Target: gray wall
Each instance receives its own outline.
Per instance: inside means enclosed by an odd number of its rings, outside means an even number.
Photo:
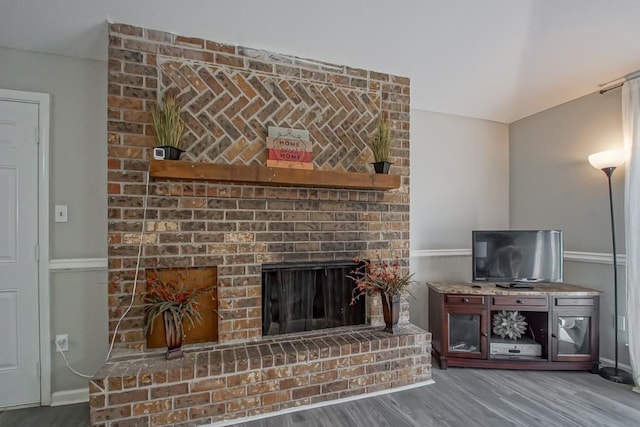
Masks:
[[[507,227],[509,220],[509,137],[507,125],[489,121],[418,110],[411,110],[411,250],[470,248],[471,230],[475,228]]]
[[[412,287],[412,293],[417,299],[411,299],[411,322],[427,329],[427,292],[423,282],[430,280],[471,280],[471,256],[433,257],[423,251],[446,249],[471,249],[471,230],[486,228],[507,228],[509,223],[509,137],[507,125],[489,121],[416,110],[411,111],[411,252],[411,271],[415,273],[415,279],[423,284]]]
[[[53,205],[68,204],[69,223],[50,222],[50,259],[106,258],[106,214],[107,210],[106,179],[106,87],[107,65],[102,62],[0,48],[0,88],[23,91],[47,93],[51,95],[50,127],[50,208],[53,216]],[[95,272],[72,271],[51,273],[51,334],[69,333],[70,350],[67,354],[73,367],[92,375],[103,362],[108,340],[106,308],[106,271]],[[67,369],[59,355],[52,351],[52,388],[54,392],[87,387],[87,380],[76,376]]]
[[[555,228],[564,230],[564,250],[569,251],[611,253],[611,234],[607,182],[604,174],[590,166],[587,160],[588,154],[609,149],[623,147],[620,89],[601,95],[596,93],[580,98],[510,124],[510,212],[512,228]],[[602,290],[600,332],[602,357],[613,359],[614,328],[613,323],[613,273],[611,264],[593,264],[581,262],[565,262],[565,281]],[[624,167],[620,167],[613,175],[613,191],[616,228],[617,252],[624,253],[624,207],[623,203]],[[619,301],[620,315],[625,313],[625,296],[624,269],[619,269]],[[626,337],[623,333],[620,337],[620,363],[630,363],[625,345]]]
[[[428,317],[428,289],[425,282],[430,281],[467,281],[471,280],[471,256],[449,256],[443,257],[420,256],[411,258],[411,271],[417,274],[413,277],[417,282],[410,287],[410,322],[426,330],[429,330]]]
[[[510,124],[510,202],[511,224],[513,228],[558,228],[564,231],[565,250],[592,252],[611,252],[611,235],[607,183],[604,173],[593,168],[587,161],[588,154],[623,146],[620,89],[602,95],[595,93],[561,105]],[[619,252],[624,253],[624,213],[623,208],[624,166],[613,174],[613,185],[617,231],[616,236]]]
[[[86,375],[93,375],[104,363],[107,350],[108,335],[107,331],[108,319],[106,307],[107,290],[106,271],[60,271],[51,275],[51,316],[52,336],[58,333],[69,333],[69,352],[65,353],[71,367]],[[55,352],[55,345],[52,343],[52,388],[54,392],[84,388],[88,387],[88,380],[71,373],[66,366],[61,356]]]

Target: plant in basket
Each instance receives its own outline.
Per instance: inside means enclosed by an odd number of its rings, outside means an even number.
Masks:
[[[177,279],[163,279],[158,272],[148,272],[146,281],[147,289],[144,295],[144,334],[153,333],[154,321],[162,314],[165,331],[165,338],[167,346],[166,359],[172,359],[182,357],[182,342],[184,334],[184,323],[186,319],[190,324],[193,327],[201,324],[202,318],[200,311],[200,305],[196,299],[201,295],[210,294],[214,300],[213,292],[216,288],[216,284],[209,286],[192,289],[188,288],[184,275],[180,274]]]
[[[356,259],[354,260],[360,264],[347,276],[355,282],[355,286],[352,292],[351,305],[363,295],[380,295],[381,297],[385,327],[384,331],[393,333],[393,328],[397,323],[399,319],[400,305],[400,300],[401,294],[405,291],[411,295],[407,288],[414,282],[412,279],[414,273],[402,273],[399,261],[397,257],[391,261],[385,261],[378,255],[378,259],[374,261]]]

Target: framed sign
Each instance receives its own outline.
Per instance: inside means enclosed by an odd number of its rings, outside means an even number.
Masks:
[[[269,135],[266,142],[268,153],[267,166],[298,169],[306,169],[310,170],[314,168],[312,161],[312,144],[309,140],[309,131],[274,127],[269,127]]]

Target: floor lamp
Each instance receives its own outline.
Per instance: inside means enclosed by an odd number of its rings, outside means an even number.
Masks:
[[[614,217],[612,194],[611,178],[616,168],[625,162],[624,150],[611,150],[593,154],[588,157],[589,162],[594,168],[602,170],[608,178],[609,199],[611,222],[611,227],[613,250],[614,292],[615,339],[615,367],[604,367],[600,369],[599,374],[604,378],[614,382],[628,384],[634,384],[631,374],[623,370],[618,368],[618,288],[617,271],[616,248]]]

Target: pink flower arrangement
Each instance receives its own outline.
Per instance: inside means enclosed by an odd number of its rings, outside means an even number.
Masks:
[[[357,259],[353,259],[360,264],[347,276],[355,282],[355,286],[352,292],[352,296],[350,304],[352,305],[363,295],[373,295],[384,294],[392,297],[404,291],[413,281],[411,280],[414,274],[401,274],[399,260],[397,257],[392,261],[383,261],[379,255],[377,261],[372,261]]]

